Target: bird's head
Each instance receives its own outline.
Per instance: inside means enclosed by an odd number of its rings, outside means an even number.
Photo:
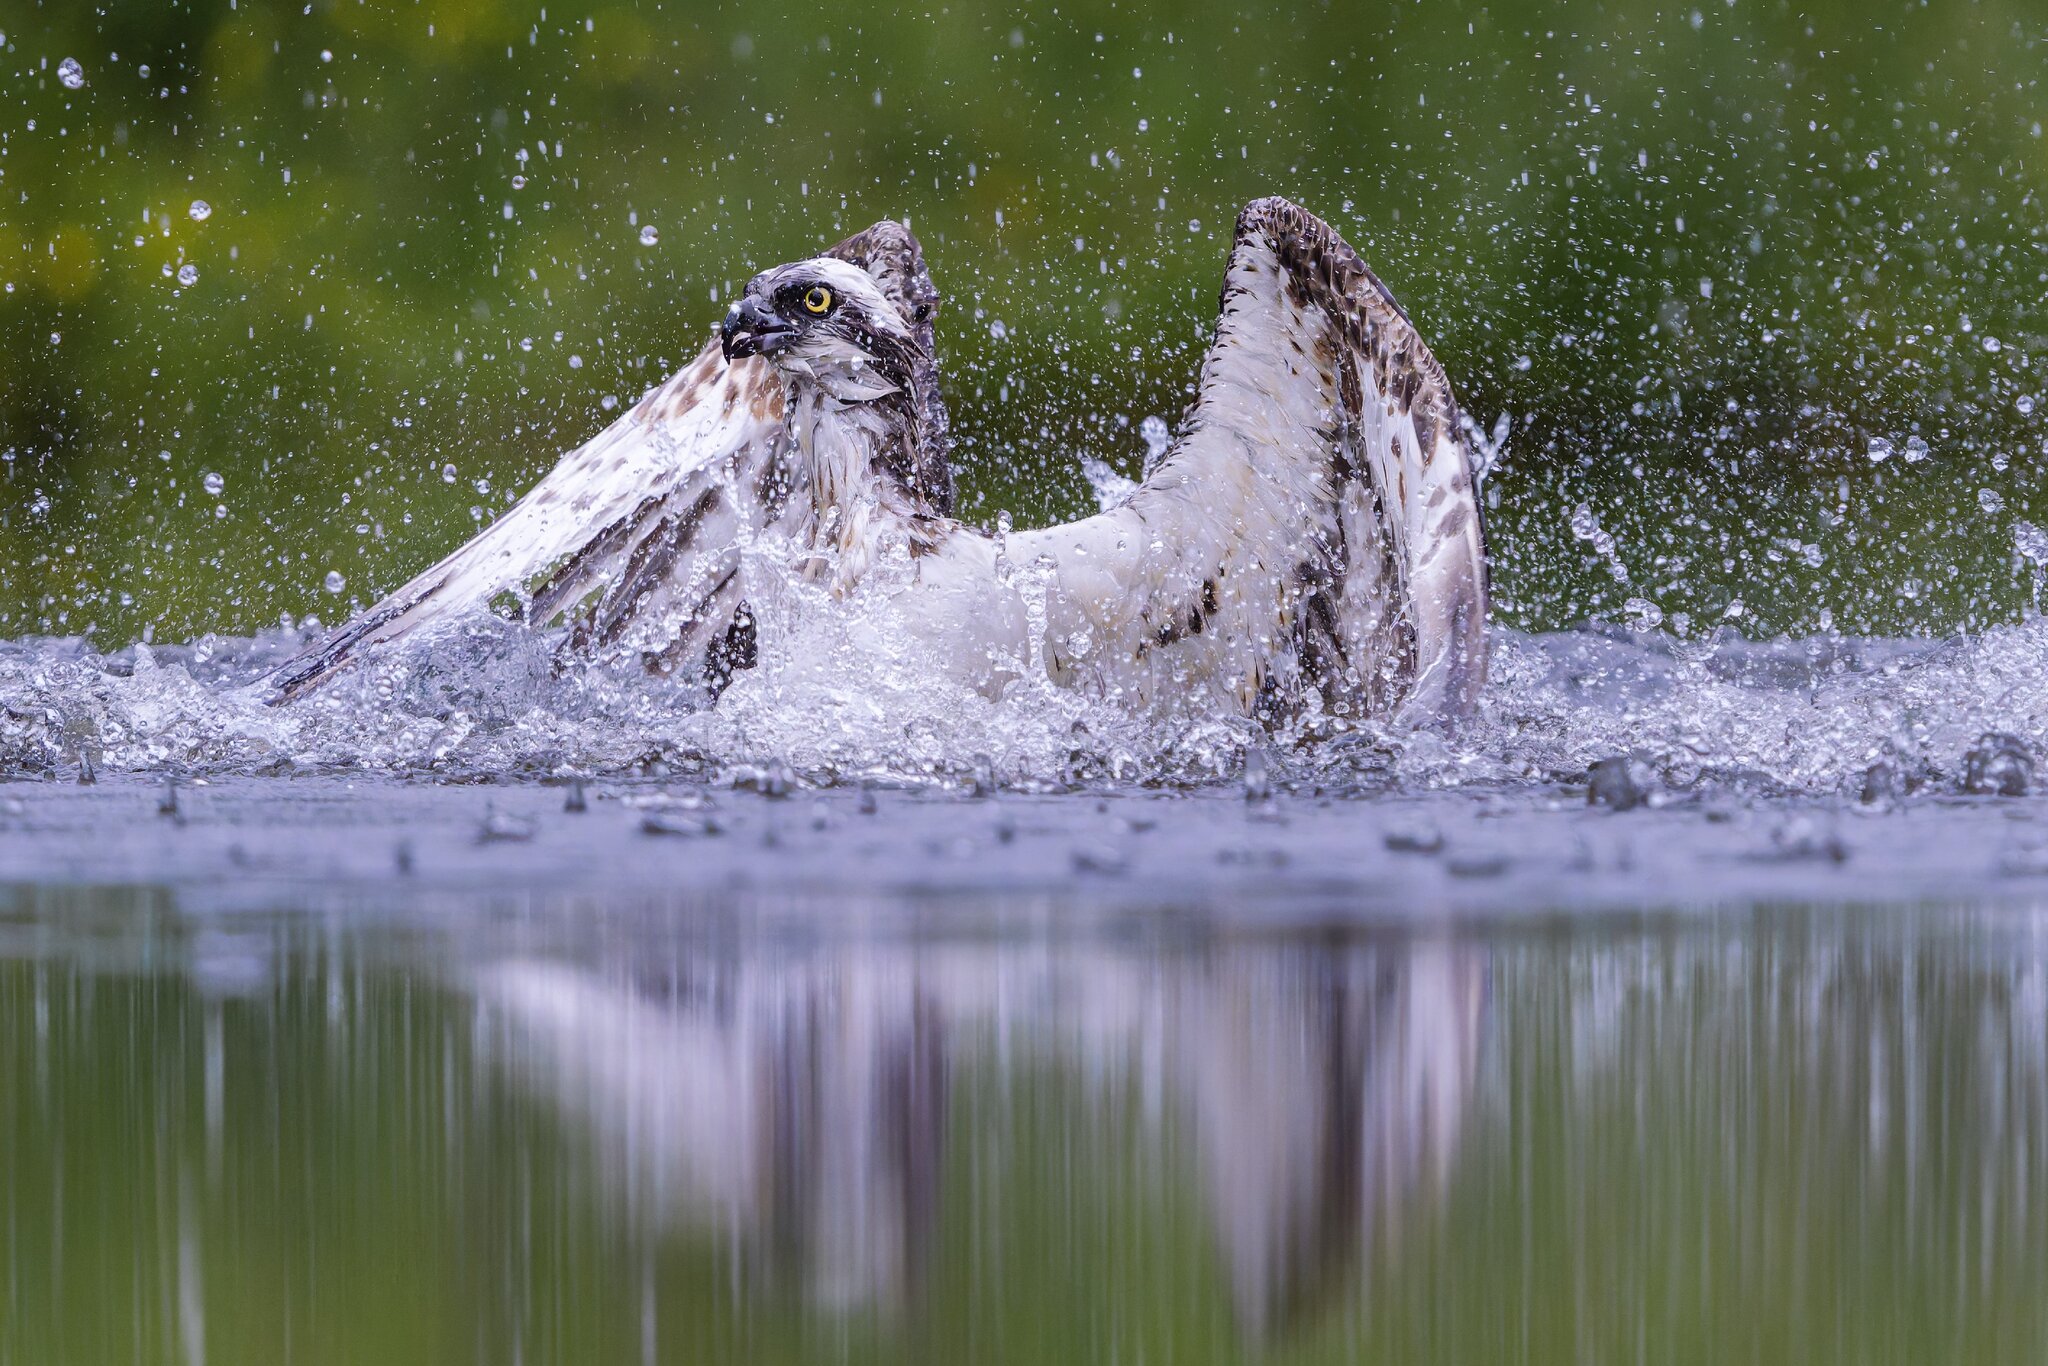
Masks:
[[[814,379],[843,399],[853,401],[909,389],[920,361],[930,362],[922,342],[901,309],[885,295],[867,271],[845,261],[822,257],[775,267],[754,277],[727,313],[721,329],[721,346],[726,359],[760,355],[786,376],[798,375]]]

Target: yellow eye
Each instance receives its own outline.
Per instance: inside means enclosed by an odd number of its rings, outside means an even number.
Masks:
[[[822,286],[812,286],[803,297],[803,305],[812,315],[823,315],[832,308],[833,297],[830,291]]]

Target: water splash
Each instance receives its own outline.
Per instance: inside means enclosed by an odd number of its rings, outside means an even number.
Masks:
[[[390,650],[292,707],[268,707],[254,681],[319,631],[317,627],[172,647],[139,645],[102,655],[82,640],[36,639],[0,644],[0,773],[57,775],[78,769],[262,774],[347,771],[487,777],[646,772],[713,778],[772,763],[811,783],[867,780],[953,781],[973,770],[1010,785],[1201,784],[1236,777],[1249,747],[1270,746],[1274,781],[1354,791],[1579,781],[1599,759],[1624,753],[1647,765],[1664,791],[1855,792],[1877,763],[1937,788],[1960,785],[1966,751],[1986,731],[2008,732],[2038,751],[2048,746],[2048,619],[1945,642],[1866,640],[1827,635],[1757,644],[1726,631],[1692,643],[1653,631],[1604,628],[1539,636],[1496,628],[1492,679],[1477,717],[1454,732],[1408,731],[1311,714],[1270,734],[1241,719],[1168,704],[1147,715],[1049,683],[1041,662],[995,697],[950,674],[893,615],[886,581],[849,603],[797,582],[761,611],[761,667],[740,673],[715,707],[703,708],[690,690],[632,669],[558,661],[550,639],[486,615],[418,647]]]

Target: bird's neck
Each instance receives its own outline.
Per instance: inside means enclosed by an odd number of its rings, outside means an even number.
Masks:
[[[788,385],[788,427],[800,453],[799,492],[807,481],[810,504],[800,532],[807,555],[801,569],[807,578],[829,579],[836,591],[850,590],[881,555],[898,545],[915,555],[930,547],[940,517],[916,479],[923,443],[918,406],[910,394],[900,391],[848,401],[818,383],[797,381]]]

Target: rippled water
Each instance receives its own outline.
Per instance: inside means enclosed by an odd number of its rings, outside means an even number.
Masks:
[[[915,899],[763,901],[735,892],[593,897],[509,887],[488,895],[300,890],[246,901],[204,890],[104,884],[0,892],[0,1360],[20,1362],[1295,1361],[2035,1361],[2047,1350],[2048,1000],[2044,906],[1715,910],[1629,921],[1446,922],[1418,897],[1404,926],[1251,917],[1225,897],[1079,923],[1072,897],[1006,896],[936,914]]]

